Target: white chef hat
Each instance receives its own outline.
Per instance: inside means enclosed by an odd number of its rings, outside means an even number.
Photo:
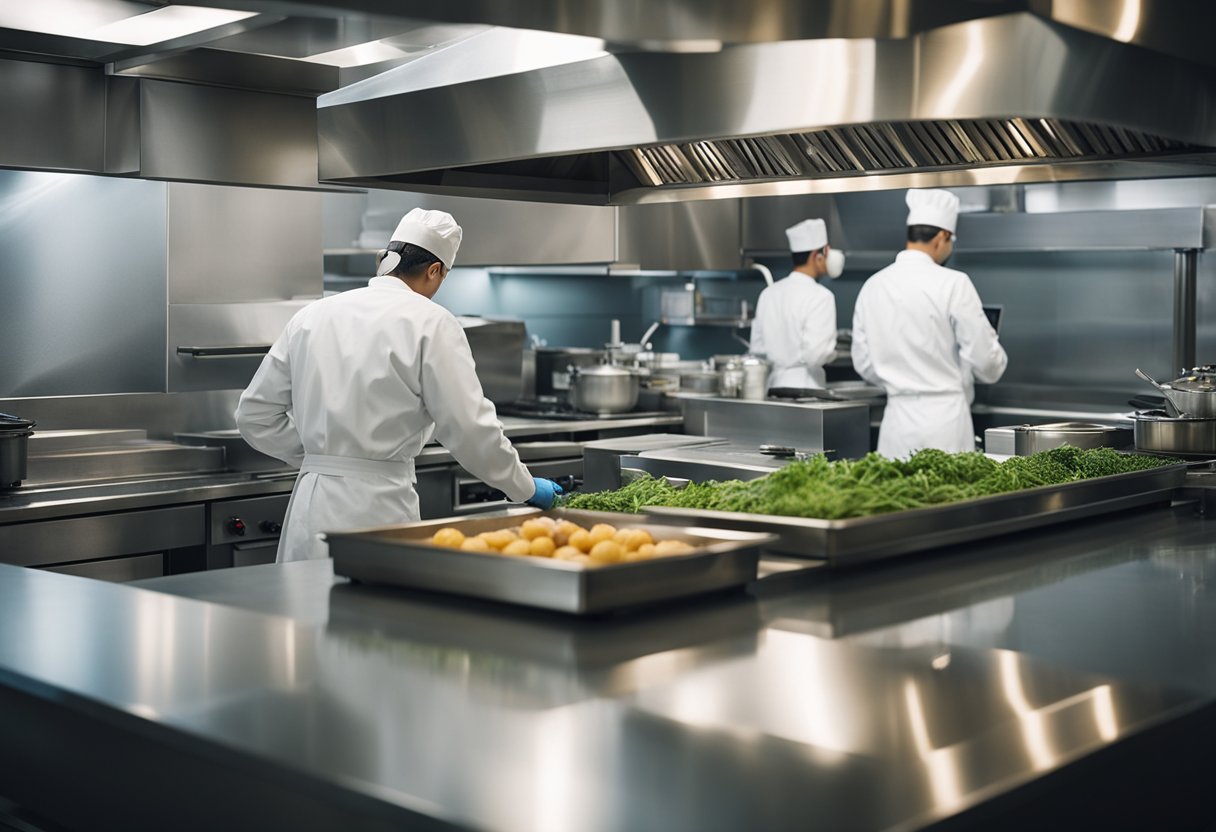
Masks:
[[[815,251],[824,248],[828,243],[826,224],[822,219],[807,219],[785,230],[788,239],[791,253],[797,253]]]
[[[438,258],[447,269],[451,269],[462,239],[462,228],[448,212],[415,208],[404,215],[390,238],[390,242],[408,243],[423,248]],[[392,272],[400,262],[400,253],[390,250],[382,260],[377,270],[378,276]]]
[[[960,198],[949,191],[938,189],[916,189],[907,191],[906,200],[909,210],[907,225],[927,225],[947,230],[953,234],[955,232],[960,205]]]

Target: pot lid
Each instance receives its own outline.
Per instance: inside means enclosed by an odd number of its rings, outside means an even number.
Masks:
[[[1204,371],[1210,368],[1196,368],[1190,373],[1163,385],[1166,388],[1183,392],[1195,392],[1216,393],[1216,373]]]
[[[1116,431],[1121,428],[1096,423],[1080,422],[1061,422],[1036,425],[1023,425],[1016,427],[1018,431],[1088,434],[1093,434]]]
[[[616,377],[631,376],[635,374],[629,369],[608,364],[593,365],[573,368],[573,372],[578,375],[586,375],[604,377]]]
[[[24,419],[14,415],[4,413],[0,413],[0,432],[6,433],[11,432],[23,432],[32,429],[36,423],[31,420]]]

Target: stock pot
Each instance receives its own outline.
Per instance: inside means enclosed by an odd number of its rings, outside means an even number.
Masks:
[[[585,367],[571,366],[570,371],[570,402],[576,409],[592,413],[618,413],[630,411],[636,406],[639,394],[639,379],[636,373],[628,369],[606,364]]]
[[[0,488],[18,487],[27,475],[28,438],[32,435],[35,422],[8,414],[0,413]]]

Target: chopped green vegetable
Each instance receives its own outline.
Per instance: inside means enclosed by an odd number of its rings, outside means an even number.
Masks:
[[[1085,450],[1065,446],[1026,457],[1014,457],[1000,464],[978,452],[952,454],[936,450],[921,450],[906,461],[890,460],[872,452],[859,460],[828,461],[823,455],[791,463],[763,477],[748,481],[704,482],[677,489],[664,478],[643,477],[615,491],[571,495],[561,499],[560,505],[567,508],[636,513],[646,506],[668,506],[826,519],[844,519],[930,506],[1024,489],[1147,469],[1176,462],[1170,459],[1122,454],[1109,448]]]

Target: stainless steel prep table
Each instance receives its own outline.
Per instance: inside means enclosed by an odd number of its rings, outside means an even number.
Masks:
[[[839,581],[784,579],[757,586],[750,598],[711,601],[579,627],[546,613],[488,611],[483,603],[438,603],[433,595],[372,589],[335,582],[325,561],[239,569],[118,586],[0,567],[0,694],[4,795],[62,819],[129,828],[386,828],[413,822],[424,828],[641,830],[699,829],[914,829],[954,815],[950,828],[1014,829],[1033,823],[1111,828],[1154,819],[1158,828],[1183,828],[1210,775],[1216,671],[1216,562],[1210,522],[1187,506],[1130,513],[953,549],[930,562],[870,570]],[[137,776],[171,770],[150,789]],[[107,750],[101,766],[88,746]]]

